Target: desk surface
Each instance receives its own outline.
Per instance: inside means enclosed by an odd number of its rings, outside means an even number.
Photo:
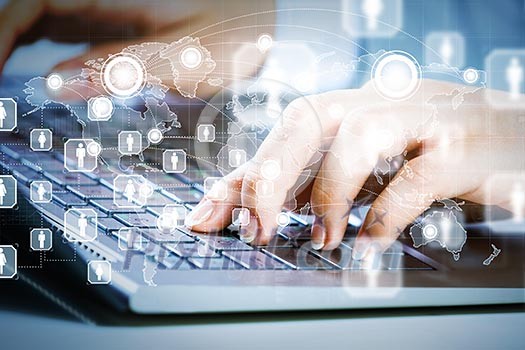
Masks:
[[[53,303],[28,288],[0,288],[0,349],[113,349],[159,348],[196,349],[304,349],[346,349],[385,348],[394,349],[415,347],[429,349],[525,349],[525,306],[521,305],[492,308],[471,308],[398,310],[354,311],[244,315],[217,315],[154,317],[141,318],[132,326],[113,325],[109,326],[98,326],[82,323]]]

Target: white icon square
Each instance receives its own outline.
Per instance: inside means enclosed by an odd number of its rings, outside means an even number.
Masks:
[[[215,126],[211,124],[199,124],[197,130],[197,137],[199,142],[209,143],[215,141]]]
[[[186,171],[187,163],[186,151],[179,149],[171,149],[163,152],[163,168],[164,172],[169,173],[182,173]]]
[[[111,263],[105,260],[93,260],[88,263],[87,268],[87,279],[88,283],[97,285],[103,284],[107,284],[111,283],[112,274],[112,270]]]
[[[118,243],[119,249],[124,251],[133,250],[141,250],[144,245],[144,239],[142,233],[140,229],[135,227],[127,227],[119,229],[118,234]]]
[[[97,214],[95,210],[87,208],[71,208],[64,213],[64,237],[71,242],[87,242],[95,240],[98,234],[97,227],[98,229],[98,223]]]
[[[30,135],[30,147],[33,151],[38,152],[51,151],[53,144],[53,132],[49,129],[32,129]]]
[[[139,155],[142,151],[142,134],[137,131],[121,131],[118,136],[118,149],[121,154],[126,155]]]
[[[52,231],[49,229],[42,228],[39,228],[31,230],[30,235],[30,246],[33,251],[47,251],[51,250],[53,246],[53,242]]]
[[[30,198],[32,202],[37,203],[47,203],[51,202],[53,195],[53,187],[51,182],[47,181],[32,181],[30,188]]]
[[[233,149],[229,151],[229,159],[228,157],[230,167],[236,168],[242,166],[245,162],[246,164],[247,156],[246,151],[242,149]]]
[[[232,211],[232,223],[235,225],[242,227],[248,226],[250,222],[250,213],[248,209],[246,208],[234,208]]]
[[[227,183],[220,177],[207,177],[204,181],[204,191],[207,197],[211,199],[218,200],[226,200],[228,196],[228,192]]]

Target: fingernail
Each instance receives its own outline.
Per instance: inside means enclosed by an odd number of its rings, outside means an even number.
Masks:
[[[212,201],[208,199],[206,199],[199,203],[187,216],[185,220],[185,226],[190,228],[197,225],[201,224],[210,218],[214,210],[214,205]]]
[[[257,218],[252,216],[250,218],[250,222],[247,226],[241,227],[239,234],[241,240],[245,243],[252,243],[255,239],[257,235],[257,231],[258,227]]]
[[[354,245],[352,252],[352,258],[355,260],[361,260],[365,257],[370,246],[370,240],[362,235],[360,236],[362,237],[358,237],[355,242]]]
[[[312,249],[316,250],[320,250],[324,247],[325,243],[324,242],[326,235],[326,231],[323,223],[321,218],[317,217],[316,217],[312,226],[311,235],[311,243]]]

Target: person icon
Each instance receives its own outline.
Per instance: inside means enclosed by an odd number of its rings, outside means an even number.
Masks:
[[[444,64],[450,66],[452,61],[453,51],[454,51],[453,46],[451,40],[449,36],[445,36],[442,41],[440,47],[439,52]]]
[[[79,236],[84,237],[86,236],[86,230],[88,225],[88,221],[86,215],[82,213],[81,213],[79,218],[78,221]]]
[[[101,265],[102,264],[97,264],[96,267],[95,272],[97,279],[97,281],[102,281],[102,278],[104,274],[104,271]]]
[[[510,97],[511,100],[519,100],[520,98],[521,91],[524,78],[524,70],[517,57],[511,57],[509,64],[506,69],[506,80],[509,87]]]
[[[7,259],[4,252],[2,248],[0,248],[0,276],[4,274],[4,268],[7,264]]]
[[[37,140],[39,144],[40,149],[42,149],[46,148],[47,138],[45,135],[46,134],[42,131],[41,131]]]
[[[38,235],[37,238],[38,238],[39,246],[40,249],[45,249],[46,236],[44,231],[41,230]]]
[[[128,180],[124,190],[124,194],[127,199],[128,203],[131,203],[133,200],[134,196],[136,192],[136,189],[134,185],[132,180]]]
[[[176,151],[173,151],[170,158],[172,170],[174,171],[178,170],[178,167],[179,159],[178,155]]]
[[[238,218],[237,221],[239,226],[245,226],[249,224],[249,217],[248,210],[246,209],[241,209],[238,214]]]
[[[128,134],[127,138],[126,136],[127,151],[131,153],[132,151],[133,153],[134,140],[133,136],[130,134]]]
[[[7,113],[5,109],[4,105],[2,101],[0,101],[0,129],[2,129],[4,128],[4,124],[7,117]]]
[[[207,142],[208,140],[209,142],[210,131],[208,126],[206,126],[203,131],[204,140]]]
[[[83,143],[79,143],[76,149],[77,166],[79,170],[80,169],[84,168],[86,154],[86,150]]]
[[[45,201],[46,199],[45,197],[48,192],[45,187],[43,183],[40,183],[38,186],[37,192],[38,196],[38,200],[41,201]]]
[[[238,149],[235,153],[235,162],[236,166],[240,166],[241,164],[242,159],[242,155],[240,151]]]
[[[0,206],[3,206],[4,204],[4,199],[5,197],[8,193],[7,189],[3,181],[3,179],[0,179]]]
[[[384,5],[382,0],[363,0],[361,6],[362,13],[366,16],[366,22],[367,30],[372,31],[377,30],[378,24],[378,20],[382,13],[384,9]]]
[[[522,184],[518,182],[514,184],[513,189],[511,195],[511,201],[513,217],[513,222],[523,222],[525,215],[524,211],[525,207],[525,193]]]

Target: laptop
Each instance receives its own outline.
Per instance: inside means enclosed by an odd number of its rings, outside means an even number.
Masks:
[[[286,212],[291,221],[281,227],[267,246],[249,246],[239,238],[237,226],[231,225],[222,232],[210,234],[195,233],[181,225],[169,233],[158,230],[158,220],[166,207],[172,206],[191,211],[204,194],[204,178],[221,175],[212,167],[208,169],[189,159],[185,173],[167,174],[129,165],[100,163],[92,173],[69,173],[64,168],[64,143],[81,135],[78,126],[67,109],[56,106],[34,113],[24,100],[24,78],[3,78],[0,95],[8,97],[18,96],[18,127],[14,132],[0,134],[0,165],[2,174],[14,176],[18,185],[18,204],[12,211],[2,210],[1,244],[16,243],[18,252],[18,283],[24,281],[48,296],[53,293],[77,294],[77,290],[87,291],[83,295],[98,295],[115,308],[139,314],[176,314],[349,309],[504,304],[524,303],[525,299],[524,286],[524,240],[522,235],[493,233],[485,224],[467,217],[462,220],[468,237],[458,260],[436,242],[415,248],[413,238],[406,230],[395,245],[370,266],[351,259],[352,243],[368,208],[365,202],[353,208],[343,243],[336,250],[325,252],[313,250],[310,243],[311,216],[309,212]],[[139,208],[127,209],[114,205],[115,176],[139,172],[157,186],[147,203]],[[67,210],[80,209],[97,213],[97,221],[87,223],[97,231],[96,239],[89,241],[71,241],[64,235]],[[29,134],[36,126],[53,130],[53,149],[48,152],[34,152],[29,145]],[[191,125],[203,106],[183,100],[172,100],[171,104],[183,125]],[[46,228],[52,231],[53,247],[48,251],[32,251],[29,240],[30,230]],[[33,203],[30,187],[34,181],[49,181],[54,188],[50,203]],[[175,137],[180,130],[174,130],[171,147],[192,152],[192,139]],[[162,152],[153,149],[139,162],[157,164]],[[493,253],[492,245],[501,251],[484,264]],[[111,132],[116,136],[118,126]]]

